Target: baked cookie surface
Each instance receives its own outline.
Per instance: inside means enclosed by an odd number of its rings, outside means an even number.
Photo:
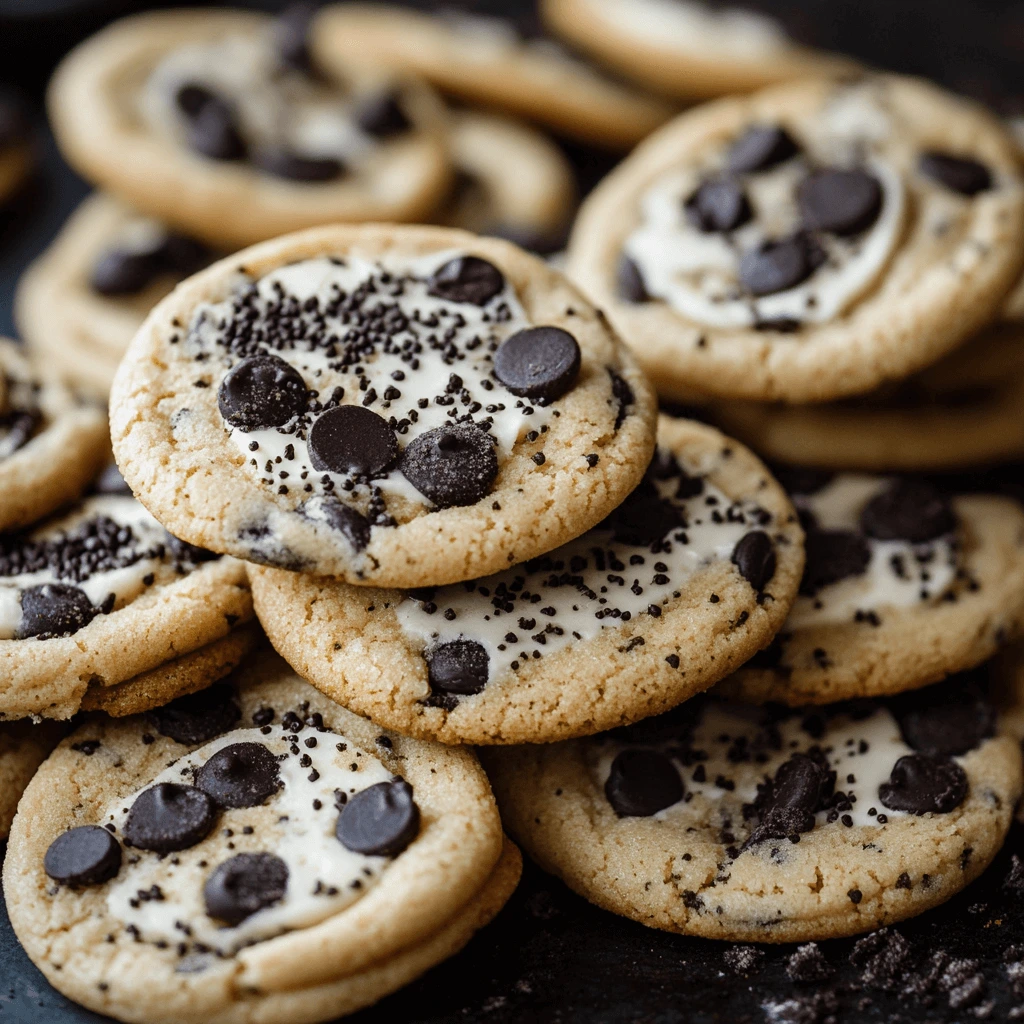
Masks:
[[[298,672],[338,702],[390,728],[451,743],[501,744],[552,741],[608,729],[665,710],[711,685],[767,642],[778,629],[795,594],[803,562],[802,533],[780,487],[749,452],[711,428],[695,423],[662,419],[656,458],[636,491],[589,533],[532,561],[472,582],[408,591],[357,587],[273,569],[250,570],[256,610],[272,642]]]
[[[65,730],[60,724],[52,722],[35,723],[28,719],[19,721],[0,723],[0,840],[6,839],[21,796],[39,766],[61,739]]]
[[[993,319],[1018,275],[1024,201],[1013,144],[987,112],[920,81],[876,75],[851,82],[801,82],[709,104],[681,116],[645,143],[600,185],[583,205],[570,245],[568,272],[603,309],[631,344],[663,397],[684,399],[690,389],[730,400],[821,402],[861,393],[929,365]]]
[[[453,582],[492,572],[555,547],[602,519],[637,485],[654,447],[655,413],[653,391],[625,349],[594,308],[560,274],[506,242],[439,228],[337,226],[301,233],[237,254],[189,280],[155,309],[131,345],[112,390],[112,434],[119,465],[140,499],[182,539],[256,562],[374,585],[415,586]]]

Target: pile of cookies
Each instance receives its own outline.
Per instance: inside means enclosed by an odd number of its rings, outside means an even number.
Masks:
[[[2,343],[0,625],[7,668],[0,692],[0,823],[10,828],[3,878],[10,923],[52,985],[87,1007],[128,1022],[326,1020],[373,1003],[458,951],[499,912],[519,880],[522,849],[591,902],[655,928],[744,943],[806,941],[859,933],[924,912],[973,881],[1002,847],[1024,787],[1024,516],[1018,503],[922,475],[1024,456],[1024,182],[1014,141],[990,114],[935,87],[799,48],[764,19],[662,0],[603,0],[545,0],[547,23],[632,86],[501,26],[362,4],[291,8],[277,20],[240,11],[159,12],[116,22],[66,57],[50,88],[53,129],[68,160],[99,186],[20,284],[18,316],[29,350]],[[545,262],[575,204],[566,159],[547,136],[510,116],[629,153],[583,203],[564,254]],[[437,93],[503,111],[448,108]]]

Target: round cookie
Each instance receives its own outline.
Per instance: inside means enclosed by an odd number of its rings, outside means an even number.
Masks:
[[[503,857],[501,825],[486,778],[473,754],[385,733],[322,697],[269,654],[241,668],[233,682],[140,718],[90,720],[54,752],[21,803],[4,864],[11,922],[30,956],[60,990],[93,1009],[129,1021],[164,1022],[193,1021],[321,1020],[373,1001],[396,986],[370,987],[369,980],[413,950],[444,949],[399,983],[453,951],[442,939],[483,897],[492,917],[519,877],[514,851]],[[364,993],[361,1002],[349,1002],[353,988]]]
[[[680,116],[620,165],[584,202],[570,242],[569,272],[630,342],[663,397],[680,398],[691,389],[722,398],[758,401],[823,402],[867,391],[888,380],[900,379],[933,362],[993,319],[1021,269],[1024,198],[1013,144],[987,112],[919,80],[871,75],[852,82],[806,81],[711,103]]]
[[[719,939],[766,942],[820,940],[854,934],[910,917],[944,901],[980,874],[1002,846],[1022,787],[1021,750],[1016,740],[996,726],[989,705],[957,684],[923,694],[918,712],[883,702],[823,707],[810,714],[698,698],[665,715],[604,736],[546,747],[524,747],[487,752],[487,763],[506,825],[536,861],[594,904],[654,928]]]
[[[14,195],[27,177],[32,167],[33,159],[30,122],[22,104],[17,97],[4,91],[0,91],[0,207],[4,206]]]
[[[107,418],[101,409],[80,402],[39,365],[26,358],[22,348],[12,341],[0,338],[0,531],[23,527],[77,497],[109,458]]]
[[[788,488],[806,529],[807,562],[798,597],[774,642],[721,685],[723,693],[752,702],[775,701],[795,706],[898,693],[923,686],[981,663],[1020,631],[1024,615],[1024,512],[1014,500],[977,494],[950,499],[925,482],[911,478],[780,470],[779,477]]]
[[[445,94],[532,120],[567,137],[613,149],[629,149],[672,116],[674,108],[660,99],[612,79],[564,51],[550,39],[524,39],[512,22],[451,11],[437,17],[389,5],[348,3],[328,5],[314,20],[311,38],[314,55],[326,68],[343,68],[364,60],[422,76]]]
[[[420,84],[366,71],[354,75],[341,68],[334,82],[318,77],[284,25],[264,15],[240,11],[179,10],[143,13],[115,22],[73,50],[56,71],[49,90],[49,113],[62,152],[80,173],[154,217],[212,245],[230,249],[326,221],[415,220],[427,215],[448,185],[450,171],[444,137],[443,111],[438,100]]]
[[[479,234],[503,237],[528,250],[546,254],[562,248],[575,203],[576,187],[572,169],[563,152],[543,134],[515,120],[490,114],[454,110],[451,115],[450,141],[457,182],[436,220],[445,225],[464,229]]]
[[[59,723],[49,722],[36,723],[26,719],[21,721],[0,723],[0,840],[5,840],[9,832],[21,795],[40,765],[60,740],[65,730]]]
[[[803,48],[789,39],[779,22],[758,13],[734,8],[715,8],[698,0],[632,0],[625,4],[615,0],[542,0],[541,13],[551,29],[604,65],[650,89],[683,100],[706,99],[739,92],[746,92],[785,81],[853,71],[857,67],[852,60]]]
[[[333,699],[376,722],[407,734],[449,743],[500,744],[553,741],[601,731],[664,711],[714,683],[768,642],[780,626],[793,599],[803,566],[802,533],[783,491],[751,454],[713,429],[697,423],[661,419],[658,454],[637,490],[590,532],[544,556],[471,583],[409,591],[370,589],[275,569],[250,569],[256,613],[276,648],[300,674]]]
[[[566,542],[599,521],[637,485],[654,449],[655,411],[651,387],[602,317],[563,276],[509,243],[445,228],[370,226],[315,229],[244,251],[189,279],[151,313],[121,365],[111,397],[113,439],[118,462],[135,493],[168,528],[189,542],[261,563],[381,586],[439,585],[494,572]]]

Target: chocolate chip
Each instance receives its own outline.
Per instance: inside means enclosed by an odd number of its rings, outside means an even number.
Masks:
[[[633,546],[645,547],[659,542],[671,531],[683,525],[685,520],[680,508],[670,501],[664,500],[655,486],[648,480],[643,480],[639,486],[615,509],[595,529],[611,530],[616,541]]]
[[[831,483],[835,476],[835,472],[811,468],[782,465],[774,465],[771,470],[776,479],[787,492],[792,495],[812,495],[818,493]]]
[[[301,182],[322,182],[337,179],[345,172],[345,165],[337,158],[304,156],[283,146],[261,146],[253,153],[252,160],[255,166],[276,177]]]
[[[877,179],[863,170],[828,168],[814,172],[801,182],[797,190],[797,199],[804,226],[807,230],[828,232],[847,237],[865,231],[875,223],[882,209],[883,191]]]
[[[371,525],[368,519],[355,509],[336,499],[326,498],[322,505],[322,510],[328,524],[335,530],[343,534],[356,551],[361,551],[365,549],[369,542],[371,534]]]
[[[484,306],[504,289],[505,280],[501,272],[491,263],[476,256],[461,256],[447,262],[434,273],[429,281],[428,294],[448,301]]]
[[[543,326],[518,331],[503,342],[494,358],[494,372],[499,381],[513,394],[545,402],[554,401],[572,388],[579,374],[581,359],[580,348],[575,338],[568,332],[557,327]]]
[[[925,543],[955,531],[957,522],[949,499],[934,486],[926,481],[909,478],[902,478],[895,481],[868,502],[861,514],[860,525],[866,535],[879,540],[905,540],[915,543]]]
[[[759,820],[744,847],[770,839],[779,839],[809,831],[814,827],[816,813],[832,793],[837,775],[830,771],[824,761],[802,753],[796,753],[780,766],[772,780],[759,786],[754,804]]]
[[[282,426],[307,409],[309,394],[301,374],[281,358],[270,354],[261,354],[244,359],[230,370],[221,383],[218,392],[218,404],[221,415],[231,426],[246,431]]]
[[[49,846],[44,857],[44,870],[48,876],[58,882],[73,886],[100,884],[116,876],[121,866],[122,852],[119,843],[107,830],[98,826],[82,826],[70,829],[58,836]]]
[[[71,635],[88,625],[99,612],[84,591],[75,586],[61,583],[47,583],[25,589],[21,594],[21,618],[15,635],[17,639],[36,637],[46,639]]]
[[[340,813],[336,827],[336,838],[348,849],[365,855],[394,857],[403,851],[417,836],[420,823],[420,812],[414,800],[412,787],[403,780],[375,784],[351,797]]]
[[[485,648],[476,641],[460,639],[435,646],[424,654],[428,667],[429,682],[433,690],[451,694],[470,695],[482,692],[488,680],[489,657]]]
[[[242,160],[246,155],[247,149],[239,131],[233,111],[227,103],[211,95],[188,121],[186,136],[189,147],[196,152],[211,159],[226,161]]]
[[[843,530],[821,530],[813,528],[807,530],[805,540],[806,562],[799,593],[812,597],[824,587],[844,579],[861,575],[866,571],[871,555],[868,543],[860,533]]]
[[[287,66],[300,71],[310,71],[309,32],[313,18],[322,3],[311,1],[291,3],[280,12],[273,25],[273,40],[280,59]]]
[[[720,177],[704,181],[685,201],[685,212],[688,222],[700,231],[707,233],[733,231],[749,221],[752,215],[750,204],[743,190],[735,180],[727,177]]]
[[[732,553],[731,560],[737,567],[740,574],[756,591],[761,592],[774,575],[776,568],[776,557],[773,542],[766,532],[758,530],[749,532],[738,541]]]
[[[132,491],[128,486],[116,464],[111,461],[103,470],[93,485],[92,491],[97,494],[127,496],[132,496]]]
[[[993,182],[992,175],[988,167],[974,160],[939,151],[932,150],[922,153],[919,159],[919,169],[921,173],[954,191],[967,196],[973,196],[992,187]]]
[[[394,430],[382,416],[360,405],[344,405],[329,409],[316,420],[309,434],[308,442],[311,464],[315,470],[342,473],[350,473],[368,477],[382,476],[393,466],[400,453]]]
[[[470,424],[446,424],[416,437],[403,451],[399,460],[399,469],[420,493],[439,508],[473,505],[487,495],[498,472],[498,463],[492,438],[480,429]]]
[[[401,96],[392,90],[388,90],[365,97],[357,104],[354,115],[356,122],[364,132],[377,138],[387,138],[410,131],[412,125],[401,104]]]
[[[195,118],[208,103],[217,99],[214,93],[206,87],[197,83],[191,82],[181,85],[175,95],[175,102],[180,111],[188,118]]]
[[[617,269],[617,283],[619,296],[629,303],[638,304],[650,301],[651,297],[648,292],[640,270],[636,263],[623,252],[620,257]]]
[[[208,794],[197,788],[165,782],[152,786],[137,797],[129,812],[123,830],[126,843],[130,846],[163,854],[192,847],[206,837],[215,825],[218,814],[217,806]]]
[[[206,245],[190,237],[176,233],[168,233],[163,239],[156,251],[164,267],[168,270],[177,274],[186,276],[193,273],[211,261],[212,253]]]
[[[220,864],[208,878],[203,891],[206,912],[210,917],[234,927],[255,913],[280,901],[286,893],[289,874],[288,866],[281,858],[266,852],[238,854]]]
[[[680,801],[684,795],[684,785],[674,764],[668,757],[654,750],[623,750],[613,760],[604,789],[607,800],[620,817],[648,817]]]
[[[893,767],[889,781],[879,786],[879,799],[886,808],[919,815],[927,813],[948,813],[960,805],[967,796],[968,780],[963,768],[950,758],[915,753],[901,757]]]
[[[227,745],[211,756],[195,774],[195,785],[206,793],[223,808],[255,807],[262,804],[280,788],[280,775],[277,759],[264,744],[253,742],[243,742]]]
[[[798,146],[785,129],[777,125],[752,125],[731,146],[727,159],[728,170],[734,173],[746,173],[766,170],[794,156],[798,151]]]
[[[181,744],[194,746],[202,744],[232,729],[241,716],[241,711],[234,698],[234,692],[229,685],[218,683],[198,692],[180,697],[162,707],[154,709],[147,713],[147,718],[161,735],[168,737]]]
[[[160,261],[153,251],[129,251],[116,248],[111,248],[102,253],[93,267],[89,285],[99,294],[106,296],[119,296],[136,294],[149,285],[162,269]]]
[[[802,283],[824,262],[825,256],[821,249],[804,233],[798,233],[785,239],[763,242],[755,248],[745,253],[741,259],[739,271],[740,280],[745,289],[756,297],[785,291]]]
[[[987,738],[995,735],[996,713],[972,675],[965,674],[936,685],[902,695],[893,702],[891,710],[897,719],[904,741],[917,752],[937,756],[958,756],[976,748]]]

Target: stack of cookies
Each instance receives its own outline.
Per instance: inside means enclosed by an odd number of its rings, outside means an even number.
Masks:
[[[459,951],[506,903],[522,870],[518,847],[594,904],[652,927],[713,939],[785,943],[854,934],[922,913],[972,882],[999,852],[1024,789],[1024,658],[1013,643],[1024,625],[1024,509],[1007,497],[959,492],[933,474],[1022,455],[1024,190],[1015,143],[988,113],[921,81],[857,71],[847,61],[798,48],[762,19],[661,0],[638,0],[625,20],[620,0],[550,0],[541,6],[551,25],[606,66],[639,79],[629,87],[497,26],[360,4],[292,10],[277,20],[235,11],[164,12],[117,22],[68,56],[50,90],[55,131],[68,158],[100,187],[22,282],[18,310],[30,357],[4,343],[0,585],[9,669],[0,696],[0,826],[14,816],[3,874],[16,935],[52,985],[87,1007],[126,1021],[323,1021],[371,1004]],[[645,139],[583,203],[560,270],[538,256],[564,228],[574,197],[560,149],[509,114],[614,149]],[[81,392],[108,399],[112,465],[105,416],[43,373],[45,361]],[[447,110],[434,91],[504,111]],[[731,94],[670,118],[679,101]]]

